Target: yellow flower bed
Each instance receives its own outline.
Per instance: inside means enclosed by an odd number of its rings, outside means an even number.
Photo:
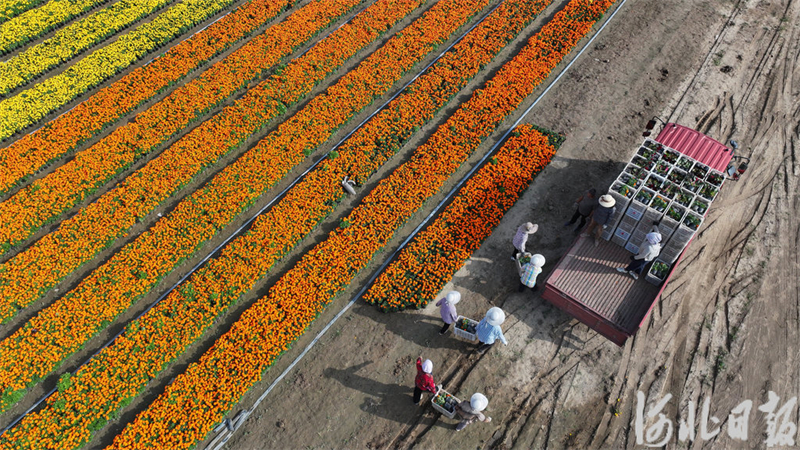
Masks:
[[[133,64],[145,55],[180,35],[187,30],[232,4],[234,0],[188,0],[171,8],[151,21],[123,36],[113,43],[96,51],[60,74],[46,80],[38,85],[0,103],[0,139],[4,139],[32,124],[37,122],[50,113]]]
[[[46,1],[44,0],[2,0],[0,3],[0,23],[3,23],[27,11],[40,5]]]
[[[5,54],[23,45],[54,29],[75,17],[99,5],[107,2],[109,0],[54,0],[47,3],[40,8],[29,10],[1,25],[0,30],[0,53]]]
[[[112,35],[171,3],[174,0],[121,0],[109,7],[76,22],[69,26],[58,31],[55,35],[0,64],[0,95],[4,95],[16,88],[27,83],[35,77],[73,57]]]

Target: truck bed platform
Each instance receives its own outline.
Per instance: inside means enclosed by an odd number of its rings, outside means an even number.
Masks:
[[[566,312],[597,322],[603,328],[608,327],[610,336],[605,336],[614,341],[623,340],[635,332],[651,306],[660,288],[645,281],[643,276],[638,280],[634,280],[630,275],[619,273],[615,268],[626,266],[630,261],[631,253],[619,246],[604,240],[595,247],[592,237],[579,237],[577,241],[561,259],[549,277],[543,296],[561,308],[573,307]],[[567,304],[567,299],[572,299],[570,303],[577,303],[578,305]],[[626,336],[614,337],[620,332]],[[584,310],[573,308],[583,306]]]

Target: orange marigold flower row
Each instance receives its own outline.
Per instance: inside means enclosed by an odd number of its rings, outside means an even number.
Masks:
[[[40,129],[19,139],[0,152],[0,194],[5,193],[51,162],[70,153],[80,144],[96,135],[144,102],[176,83],[208,61],[274,18],[286,7],[289,1],[253,0],[233,11],[208,27],[176,45],[167,52],[108,86],[103,88],[68,112],[47,123]]]
[[[444,211],[403,249],[395,260],[383,271],[364,296],[365,301],[378,306],[384,312],[403,310],[407,308],[423,308],[435,297],[472,254],[491,233],[535,175],[549,163],[561,138],[551,133],[543,132],[530,125],[522,125],[515,130],[513,135],[496,155],[472,177],[467,181]]]
[[[171,92],[168,96],[141,113],[133,120],[118,128],[91,147],[78,153],[75,158],[44,177],[35,181],[0,204],[0,250],[4,251],[32,235],[43,226],[56,220],[67,210],[107,183],[140,158],[148,154],[261,74],[363,0],[339,0],[332,3],[319,0],[311,3],[211,67],[197,78]],[[191,152],[192,144],[199,145],[210,138],[209,133],[215,132],[236,140],[238,128],[248,135],[264,124],[253,120],[246,121],[229,130],[214,130],[210,120],[183,138],[164,153]],[[241,99],[234,110],[240,115],[250,113]],[[274,99],[275,95],[268,95],[272,102],[290,103],[297,100],[289,97]],[[265,116],[274,117],[273,106]],[[221,119],[231,115],[219,114],[213,119]],[[321,78],[309,76],[314,83]],[[154,161],[151,165],[167,164]]]
[[[459,111],[471,110],[471,114],[455,113],[411,159],[379,184],[327,239],[305,254],[299,262],[272,286],[267,296],[258,300],[200,359],[174,380],[157,399],[118,435],[110,448],[126,448],[131,446],[189,448],[204,438],[250,387],[260,379],[264,371],[298,338],[332,298],[341,292],[389,240],[397,229],[435,193],[444,181],[495,127],[508,114],[530,93],[612,4],[611,0],[573,0],[533,38],[521,53],[501,69],[486,89],[478,91]],[[523,68],[532,69],[536,75],[525,76]],[[494,113],[494,108],[501,110],[500,115]]]
[[[382,0],[363,14],[359,14],[349,26],[342,27],[285,68],[282,74],[276,74],[254,88],[234,104],[193,130],[144,167],[125,179],[118,188],[110,191],[66,221],[55,231],[45,236],[25,250],[0,266],[0,320],[7,320],[19,310],[44,295],[52,286],[124,235],[137,220],[142,218],[230,150],[240,144],[269,120],[284,112],[287,106],[298,101],[312,89],[314,84],[332,73],[347,59],[373,41],[384,31],[419,5],[420,0]],[[314,21],[312,16],[304,20],[313,25],[326,20]],[[325,16],[322,10],[313,14]]]
[[[173,240],[190,252],[225,224],[214,220],[230,221],[242,207],[256,199],[258,186],[265,190],[278,179],[264,175],[264,169],[280,157],[282,147],[265,148],[259,151],[254,150],[225,170],[202,190],[177,206],[175,211],[155,226],[162,234],[148,232],[117,255],[101,271],[107,275],[126,276],[125,283],[116,278],[105,288],[98,282],[84,283],[79,288],[84,296],[69,294],[30,322],[11,338],[3,342],[0,352],[3,371],[23,384],[33,376],[40,378],[62,358],[82,345],[89,327],[100,327],[114,318],[116,299],[141,294],[141,290],[149,289],[164,273],[157,264],[163,258],[177,259],[171,255],[159,255],[163,247],[173,249]],[[287,250],[284,245],[271,245],[267,250],[261,247],[263,236],[238,238],[225,249],[220,257],[212,260],[150,312],[129,326],[127,332],[112,346],[102,352],[76,376],[69,394],[65,392],[60,399],[75,398],[69,402],[71,409],[88,402],[108,404],[107,396],[130,398],[146,385],[147,379],[136,378],[135,373],[159,371],[200,335],[215,317],[251,287]],[[440,2],[420,19],[403,31],[403,37],[391,40],[387,44],[393,51],[378,52],[352,73],[363,76],[360,85],[374,80],[375,68],[397,63],[397,56],[419,53],[406,45],[428,46],[431,50],[486,4],[485,0],[448,0]],[[131,382],[114,384],[99,397],[86,394],[81,387],[96,385],[108,372]],[[269,212],[269,219],[292,225],[306,213],[305,203],[295,205],[290,215],[274,210]],[[139,290],[121,293],[116,287],[121,284],[134,286],[139,280]],[[369,139],[372,143],[383,130],[379,127]],[[291,226],[284,225],[282,229],[293,236]],[[398,66],[394,76],[400,78],[403,68]],[[350,86],[357,80],[355,76],[345,80]],[[336,182],[325,181],[324,187],[337,186]],[[372,161],[368,157],[360,159],[367,165]],[[284,232],[278,231],[274,238],[282,237]],[[91,423],[95,416],[86,416]],[[391,78],[384,83],[391,86]]]

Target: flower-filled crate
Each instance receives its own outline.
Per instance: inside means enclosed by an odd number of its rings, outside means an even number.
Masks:
[[[702,179],[692,175],[693,174],[689,174],[683,183],[682,187],[687,190],[693,193],[693,194],[697,194],[700,190],[705,184],[705,183]]]
[[[681,169],[677,167],[673,167],[673,168],[667,176],[667,180],[673,183],[678,186],[682,184],[682,183],[686,177],[687,173]]]
[[[709,202],[699,197],[696,197],[691,206],[690,209],[700,215],[704,216],[709,206]]]
[[[663,151],[663,145],[651,139],[647,138],[644,142],[643,145],[648,148],[655,151],[659,152]]]
[[[631,161],[631,163],[647,171],[651,170],[655,164],[653,160],[648,159],[638,155],[635,155]]]
[[[458,337],[462,338],[468,341],[473,342],[477,341],[476,328],[479,322],[459,315],[456,320],[454,328],[454,334]]]
[[[651,200],[650,208],[660,213],[664,213],[671,202],[671,200],[660,195],[655,195],[652,201]]]
[[[718,188],[720,188],[724,180],[724,175],[716,170],[711,169],[708,174],[706,178],[706,182]]]
[[[441,388],[431,400],[432,405],[435,410],[451,419],[455,418],[456,410],[456,405],[462,402],[457,398]]]
[[[675,196],[674,202],[684,207],[688,208],[691,204],[695,196],[692,192],[684,189],[680,189],[682,190]]]
[[[609,191],[609,195],[610,195],[615,199],[617,208],[619,210],[624,209],[628,204],[633,197],[636,191],[635,189],[619,181],[615,181]]]
[[[718,187],[706,182],[700,190],[699,195],[700,196],[709,201],[713,201],[717,194],[719,189]]]
[[[680,187],[677,185],[669,181],[665,181],[659,189],[658,192],[663,196],[669,200],[673,200],[680,191]]]
[[[698,228],[699,228],[703,221],[703,217],[697,214],[692,211],[689,211],[683,221],[681,227],[685,226],[687,228],[693,232],[696,232]]]
[[[656,162],[652,172],[662,177],[666,177],[672,168],[672,165],[663,160]]]
[[[624,174],[628,174],[636,180],[642,180],[646,178],[649,172],[646,170],[632,163],[628,164],[623,173]],[[633,187],[638,187],[638,185],[634,186],[627,182],[626,183]]]
[[[662,159],[670,164],[674,165],[680,157],[680,153],[672,149],[666,148],[668,149],[665,149],[662,155]]]
[[[694,160],[688,156],[682,155],[675,164],[675,166],[683,171],[688,173],[692,168],[694,164]]]
[[[659,190],[665,180],[661,177],[655,174],[650,174],[646,180],[644,184],[646,188],[650,190],[655,192]]]
[[[705,179],[709,171],[709,167],[698,162],[697,161],[690,171],[690,174],[702,180]]]
[[[657,286],[664,282],[669,273],[670,265],[659,259],[656,259],[652,264],[646,275],[645,279],[650,283]]]
[[[633,202],[638,203],[646,207],[649,205],[655,195],[655,192],[647,188],[641,188],[634,197]]]
[[[686,212],[686,208],[679,205],[673,202],[667,210],[662,220],[662,224],[674,230],[678,227],[682,220]]]
[[[656,161],[660,159],[660,153],[653,149],[649,148],[645,146],[641,146],[637,152],[637,156],[644,158],[649,160]]]

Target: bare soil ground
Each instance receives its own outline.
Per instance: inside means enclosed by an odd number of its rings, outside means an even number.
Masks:
[[[637,448],[636,426],[637,390],[647,397],[646,411],[668,394],[673,395],[662,411],[674,424],[668,448],[765,448],[766,415],[758,410],[773,390],[781,397],[780,406],[800,392],[797,349],[800,342],[798,276],[798,165],[796,150],[800,141],[800,7],[795,1],[702,1],[660,2],[629,0],[600,36],[524,120],[567,134],[567,140],[552,163],[535,181],[497,229],[446,288],[462,292],[459,313],[478,319],[493,304],[509,313],[503,328],[510,345],[497,345],[482,356],[452,335],[440,336],[438,312],[433,304],[422,310],[385,315],[359,301],[323,337],[272,392],[228,442],[226,448]],[[517,294],[514,266],[506,257],[513,230],[526,219],[540,223],[540,230],[528,245],[555,263],[575,237],[560,225],[569,216],[573,199],[589,186],[607,187],[638,144],[642,125],[653,115],[695,128],[722,142],[738,139],[741,155],[753,157],[743,180],[727,183],[645,327],[621,349],[532,293]],[[456,434],[455,422],[434,412],[425,396],[422,407],[411,404],[415,358],[420,355],[433,360],[436,381],[462,399],[479,390],[489,396],[491,424],[477,423]],[[340,297],[234,410],[246,409],[350,299]],[[708,421],[709,432],[721,425],[721,433],[707,439],[700,435],[701,410],[696,411],[697,431],[693,442],[678,442],[678,421],[689,416],[688,402],[701,405],[707,397],[718,422]],[[753,403],[747,440],[733,440],[728,433],[728,412],[748,398]],[[368,273],[352,284],[351,296],[362,286]],[[788,420],[797,423],[797,405],[789,411]],[[535,95],[507,122],[519,117]],[[537,21],[525,38],[542,25]],[[504,52],[494,69],[509,56]]]

